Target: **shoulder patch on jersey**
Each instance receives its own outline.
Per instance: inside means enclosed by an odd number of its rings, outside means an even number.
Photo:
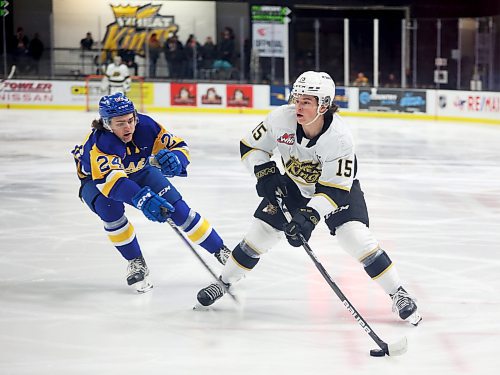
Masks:
[[[289,145],[293,145],[295,142],[295,134],[293,133],[285,133],[283,134],[277,138],[277,142]]]

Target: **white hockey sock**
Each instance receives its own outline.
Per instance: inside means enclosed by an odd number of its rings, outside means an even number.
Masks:
[[[383,289],[387,294],[391,294],[395,293],[399,286],[401,286],[401,282],[398,273],[394,264],[390,264],[392,265],[380,275],[374,279]]]
[[[233,256],[230,256],[227,261],[225,265],[221,274],[221,279],[224,283],[229,284],[233,284],[245,277],[247,273],[251,271],[251,269],[248,269],[242,266],[234,260]]]

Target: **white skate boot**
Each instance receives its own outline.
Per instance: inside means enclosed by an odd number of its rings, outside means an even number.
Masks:
[[[403,320],[407,321],[416,327],[422,319],[422,318],[418,312],[416,302],[406,291],[403,287],[399,287],[396,293],[390,295],[393,302],[392,311],[398,313],[399,317]]]

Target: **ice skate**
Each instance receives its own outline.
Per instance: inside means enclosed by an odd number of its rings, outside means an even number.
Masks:
[[[153,285],[149,279],[149,270],[143,257],[142,256],[129,260],[127,271],[127,281],[128,285],[136,289],[137,293],[143,293],[147,292],[153,288]]]
[[[219,281],[208,286],[200,290],[197,295],[198,304],[193,309],[202,309],[207,307],[211,305],[224,296],[230,286],[230,285],[223,282],[219,276]]]
[[[229,249],[224,245],[218,252],[214,253],[215,258],[223,265],[225,265],[227,261],[227,260],[231,254],[231,250]]]
[[[417,309],[416,300],[411,297],[406,291],[403,287],[399,287],[396,293],[390,295],[393,302],[392,311],[398,313],[399,317],[403,320],[407,321],[416,327],[422,319]]]

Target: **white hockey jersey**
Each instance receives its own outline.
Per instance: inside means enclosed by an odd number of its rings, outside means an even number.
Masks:
[[[114,63],[110,63],[106,69],[105,77],[103,79],[103,90],[108,92],[108,94],[113,94],[118,92],[125,93],[130,90],[130,83],[131,81],[128,67],[124,64],[117,65]]]
[[[240,145],[242,161],[252,174],[254,170],[254,166],[269,162],[275,149],[279,151],[285,172],[296,184],[305,198],[312,198],[307,205],[317,210],[323,216],[328,215],[342,205],[351,188],[356,172],[356,164],[354,146],[352,135],[348,126],[338,114],[326,114],[322,132],[312,140],[306,138],[301,125],[297,123],[295,112],[295,104],[282,106],[274,110],[249,134],[242,140]]]

